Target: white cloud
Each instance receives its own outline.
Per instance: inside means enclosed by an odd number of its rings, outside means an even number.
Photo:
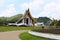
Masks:
[[[26,2],[22,4],[21,6],[25,10],[29,8],[31,13],[31,12],[33,17],[38,17],[38,15],[36,14],[35,13],[39,12],[39,9],[41,9],[41,5],[43,5],[46,0],[32,0],[32,2],[27,3]],[[36,12],[34,13],[34,12]]]
[[[4,16],[8,17],[16,14],[16,11],[14,7],[14,4],[9,4],[11,5],[8,5],[7,9],[1,12],[0,16]]]
[[[56,19],[60,19],[59,16],[60,18],[60,1],[55,1],[57,0],[54,1],[49,3],[45,5],[44,10],[45,11],[43,11],[38,15],[43,16],[47,16],[51,18],[51,17]]]
[[[20,6],[24,9],[27,9],[28,8],[28,4],[26,3],[24,3]]]
[[[4,0],[0,0],[0,5],[1,7],[4,3]]]
[[[54,18],[53,17],[57,19],[60,19],[59,16],[60,18],[59,14],[60,16],[60,0],[51,0],[51,2],[50,2],[46,4],[45,3],[44,10],[45,11],[40,12],[37,16],[37,17],[40,16],[46,16],[52,18],[50,17]],[[32,2],[28,3],[23,3],[22,6],[24,9],[30,8],[31,11],[35,10],[33,11],[39,11],[37,10],[41,9],[41,5],[42,5],[47,1],[49,0],[33,0]]]
[[[24,3],[20,6],[25,9],[30,8],[32,10],[36,10],[40,8],[40,4],[41,6],[44,2],[44,0],[33,0],[33,1],[28,3]]]

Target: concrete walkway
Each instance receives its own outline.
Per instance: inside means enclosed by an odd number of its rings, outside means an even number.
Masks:
[[[18,31],[12,31],[4,32],[0,32],[0,40],[22,40],[19,38],[19,34],[20,34],[24,32],[27,32],[29,30],[22,30]]]
[[[43,33],[31,31],[28,32],[31,34],[37,36],[48,38],[53,39],[60,40],[60,35],[52,34],[47,33]]]

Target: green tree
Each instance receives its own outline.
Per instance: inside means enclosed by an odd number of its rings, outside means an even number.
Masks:
[[[60,19],[57,24],[59,27],[60,25]]]
[[[44,22],[44,24],[48,22],[46,21],[52,20],[50,18],[46,17],[39,17],[38,19],[37,17],[37,22]]]

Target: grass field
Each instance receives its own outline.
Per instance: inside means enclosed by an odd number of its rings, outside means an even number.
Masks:
[[[10,31],[21,30],[33,30],[42,29],[39,27],[31,27],[33,26],[30,27],[26,26],[28,27],[24,26],[19,26],[21,27],[13,26],[0,26],[0,32]],[[26,33],[22,33],[22,34],[18,36],[23,40],[51,40],[51,39],[39,37],[34,36],[29,34],[30,33],[24,32]]]
[[[0,26],[0,32],[9,31],[20,30],[31,30],[36,29],[40,29],[40,27],[28,27],[24,26],[26,27],[23,26],[19,27],[15,26]]]
[[[52,39],[44,38],[42,37],[34,36],[26,32],[25,32],[21,34],[20,33],[19,38],[21,38],[23,40],[54,40]]]

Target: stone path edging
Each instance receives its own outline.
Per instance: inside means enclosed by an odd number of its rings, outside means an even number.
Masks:
[[[54,39],[60,40],[60,35],[51,34],[45,33],[36,32],[32,31],[29,31],[29,35],[30,34],[37,36],[43,37],[47,38]]]

